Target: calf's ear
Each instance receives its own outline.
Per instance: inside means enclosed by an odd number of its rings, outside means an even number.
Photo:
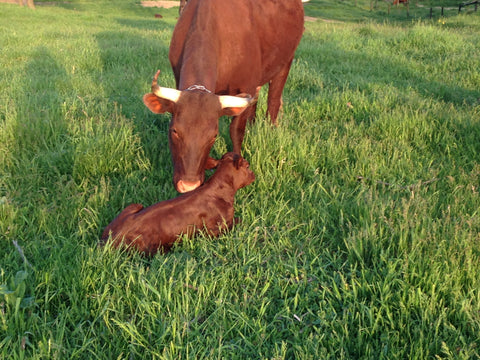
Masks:
[[[173,113],[174,107],[174,102],[171,101],[166,99],[161,98],[152,93],[149,93],[144,95],[143,100],[144,104],[154,113],[160,114],[163,113],[168,112]]]
[[[233,163],[236,169],[238,170],[242,163],[242,157],[238,154],[234,154],[233,161]]]

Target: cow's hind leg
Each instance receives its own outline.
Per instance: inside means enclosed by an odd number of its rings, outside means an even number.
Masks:
[[[268,104],[267,110],[268,114],[273,125],[277,125],[277,118],[282,106],[282,93],[288,76],[292,61],[290,61],[287,66],[286,66],[269,82],[268,99],[267,106]]]

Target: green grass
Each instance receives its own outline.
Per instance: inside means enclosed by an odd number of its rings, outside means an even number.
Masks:
[[[371,12],[369,2],[313,0],[305,6],[307,14],[330,21],[308,22],[284,93],[285,109],[279,127],[273,130],[265,119],[265,90],[260,96],[258,121],[248,128],[243,151],[258,179],[236,195],[236,214],[243,222],[217,239],[205,237],[185,241],[170,253],[149,259],[95,246],[104,227],[131,201],[147,205],[176,196],[171,182],[172,170],[167,138],[168,116],[152,115],[140,101],[157,69],[162,69],[161,84],[173,87],[174,81],[167,59],[169,41],[178,9],[142,9],[136,1],[114,1],[76,1],[31,9],[0,3],[0,359],[215,359],[474,359],[480,357],[480,93],[480,14],[451,12],[431,20],[411,3],[409,19],[402,6],[388,12],[383,1]],[[212,152],[218,157],[230,148],[227,120],[221,119],[222,134]]]
[[[314,0],[306,5],[308,9],[307,15],[318,17],[332,21],[360,22],[369,21],[373,21],[383,23],[386,21],[392,22],[397,21],[403,22],[407,20],[417,19],[442,18],[442,6],[443,8],[443,17],[453,17],[458,15],[458,10],[459,4],[469,2],[460,0],[410,0],[408,6],[401,4],[393,6],[393,0]],[[465,14],[472,14],[476,8],[472,5],[462,8],[461,12]]]

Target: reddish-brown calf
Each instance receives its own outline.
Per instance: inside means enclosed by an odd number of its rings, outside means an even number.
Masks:
[[[216,171],[206,183],[195,190],[145,208],[140,204],[132,204],[125,208],[104,230],[100,243],[102,245],[111,240],[114,247],[124,246],[136,248],[139,252],[149,255],[153,255],[159,250],[168,251],[181,235],[192,237],[200,231],[204,231],[213,236],[218,236],[220,232],[231,228],[234,222],[234,197],[237,190],[250,184],[255,180],[255,175],[250,169],[247,161],[237,154],[227,153],[220,160]]]

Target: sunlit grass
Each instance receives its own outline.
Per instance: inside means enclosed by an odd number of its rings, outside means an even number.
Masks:
[[[95,246],[103,229],[125,206],[135,201],[147,205],[176,196],[171,182],[172,170],[167,137],[168,116],[153,116],[140,101],[157,69],[162,69],[161,84],[175,86],[167,58],[169,41],[178,10],[144,9],[133,1],[108,2],[76,1],[32,10],[0,3],[0,276],[0,358],[67,359],[221,358],[230,359],[471,359],[479,357],[480,335],[480,197],[480,99],[479,54],[480,32],[478,14],[448,15],[440,21],[412,13],[408,19],[400,8],[370,10],[370,1],[312,1],[306,4],[307,15],[336,21],[308,22],[285,90],[283,115],[275,129],[265,120],[266,90],[261,93],[257,122],[248,127],[243,151],[257,177],[255,182],[237,193],[235,209],[242,222],[216,239],[205,237],[184,241],[169,254],[148,258]],[[221,119],[221,134],[212,152],[219,157],[230,148],[227,119]]]

